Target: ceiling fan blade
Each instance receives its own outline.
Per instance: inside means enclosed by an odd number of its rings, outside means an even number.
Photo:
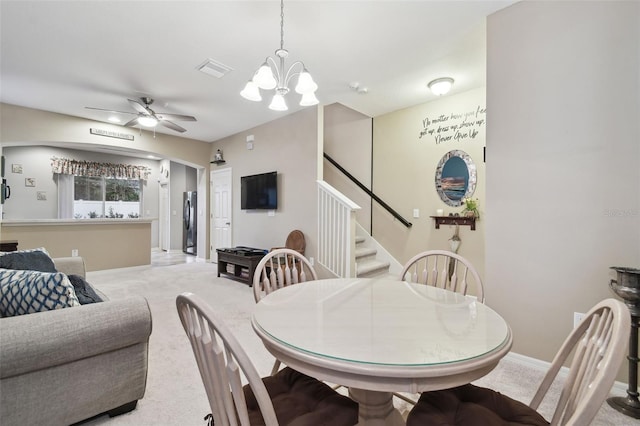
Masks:
[[[87,109],[102,111],[111,112],[111,113],[130,114],[138,114],[130,111],[129,112],[114,110],[106,109],[91,107],[84,107]]]
[[[160,120],[159,123],[168,128],[182,133],[186,131],[187,130],[178,125],[170,121],[164,120]]]
[[[123,125],[126,127],[133,127],[137,125],[138,123],[138,118],[137,116],[125,124]]]
[[[174,114],[160,113],[156,113],[155,116],[160,120],[167,120],[188,121],[197,121],[195,117],[186,115]]]
[[[147,115],[152,115],[152,113],[148,108],[137,101],[136,100],[128,99],[128,101],[132,107],[133,108],[140,113]]]

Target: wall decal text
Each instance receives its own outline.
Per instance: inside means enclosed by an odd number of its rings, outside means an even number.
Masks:
[[[425,117],[422,121],[422,129],[419,134],[419,139],[426,137],[433,137],[436,144],[447,142],[461,142],[466,140],[475,139],[478,135],[481,128],[486,125],[486,107],[478,106],[473,110],[468,110],[464,112],[452,112],[448,114],[441,114],[436,117]]]

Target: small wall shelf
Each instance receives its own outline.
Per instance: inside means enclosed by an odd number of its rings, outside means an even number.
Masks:
[[[212,164],[221,165],[219,164],[224,164],[227,162],[224,160],[215,160],[210,162]]]
[[[468,225],[473,232],[476,227],[476,217],[458,216],[429,216],[435,220],[435,228],[439,229],[441,224],[446,225],[456,225],[454,224],[463,225]]]

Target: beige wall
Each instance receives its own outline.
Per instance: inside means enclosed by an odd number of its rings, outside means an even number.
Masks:
[[[317,236],[317,147],[318,121],[317,108],[312,107],[218,141],[214,142],[212,153],[219,149],[223,151],[226,164],[218,168],[232,168],[232,185],[233,189],[232,204],[232,246],[247,246],[266,249],[276,246],[283,246],[289,232],[299,228],[305,235],[307,257],[315,257]],[[269,216],[268,211],[249,211],[240,209],[240,176],[256,174],[271,171],[278,171],[278,208],[273,216]],[[253,149],[247,149],[246,138],[250,135],[254,136]]]
[[[467,226],[460,226],[459,234],[462,241],[458,253],[467,258],[476,266],[480,275],[484,276],[485,221],[483,215],[486,203],[485,190],[486,182],[485,165],[483,161],[483,148],[485,144],[485,124],[475,122],[485,118],[485,92],[483,88],[455,95],[444,97],[434,101],[374,118],[373,143],[373,191],[406,219],[414,225],[409,229],[380,207],[374,204],[373,213],[373,236],[402,264],[419,252],[432,249],[450,249],[449,240],[455,231],[455,226],[442,226],[436,230],[431,215],[435,215],[437,209],[443,209],[445,214],[461,212],[464,208],[447,206],[440,198],[435,187],[436,168],[443,155],[452,150],[463,150],[472,157],[477,169],[477,185],[473,198],[479,198],[481,219],[477,223],[475,232]],[[465,120],[457,115],[470,113],[466,120],[475,124],[470,127],[461,127],[461,134],[468,133],[468,137],[456,139],[452,124],[460,126]],[[413,209],[419,209],[419,218],[413,218]],[[432,122],[442,116],[447,118],[438,124]],[[490,291],[486,291],[486,297],[490,300],[492,296]],[[442,139],[451,136],[450,140],[435,139],[439,135]],[[426,126],[427,132],[420,137]],[[432,124],[425,124],[427,118]]]
[[[23,226],[9,225],[2,226],[2,240],[18,240],[20,249],[45,247],[52,257],[68,257],[74,249],[84,258],[88,271],[100,270],[145,265],[150,264],[151,249],[150,245],[151,237],[151,222],[147,221],[143,223],[134,221],[102,222],[91,223],[28,224]]]
[[[324,107],[324,152],[337,162],[366,187],[371,189],[371,163],[372,141],[372,118],[337,103]],[[369,232],[371,231],[371,203],[369,197],[328,161],[324,159],[323,166],[324,180],[341,192],[361,207],[356,213],[356,221]]]
[[[638,124],[640,95],[640,2],[520,2],[490,16],[488,20],[488,58],[487,105],[490,116],[487,137],[486,269],[487,302],[508,321],[514,333],[514,352],[549,361],[572,328],[573,312],[585,312],[602,298],[615,297],[608,287],[609,280],[615,277],[609,266],[640,267],[640,132]],[[626,381],[626,369],[623,365],[618,379]]]

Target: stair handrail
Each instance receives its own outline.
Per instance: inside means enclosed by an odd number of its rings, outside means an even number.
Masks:
[[[412,227],[412,223],[407,220],[403,217],[385,202],[378,196],[370,190],[364,185],[356,178],[352,175],[343,167],[326,153],[323,153],[323,156],[342,173],[348,178],[369,196],[373,199],[399,221],[408,228]]]

